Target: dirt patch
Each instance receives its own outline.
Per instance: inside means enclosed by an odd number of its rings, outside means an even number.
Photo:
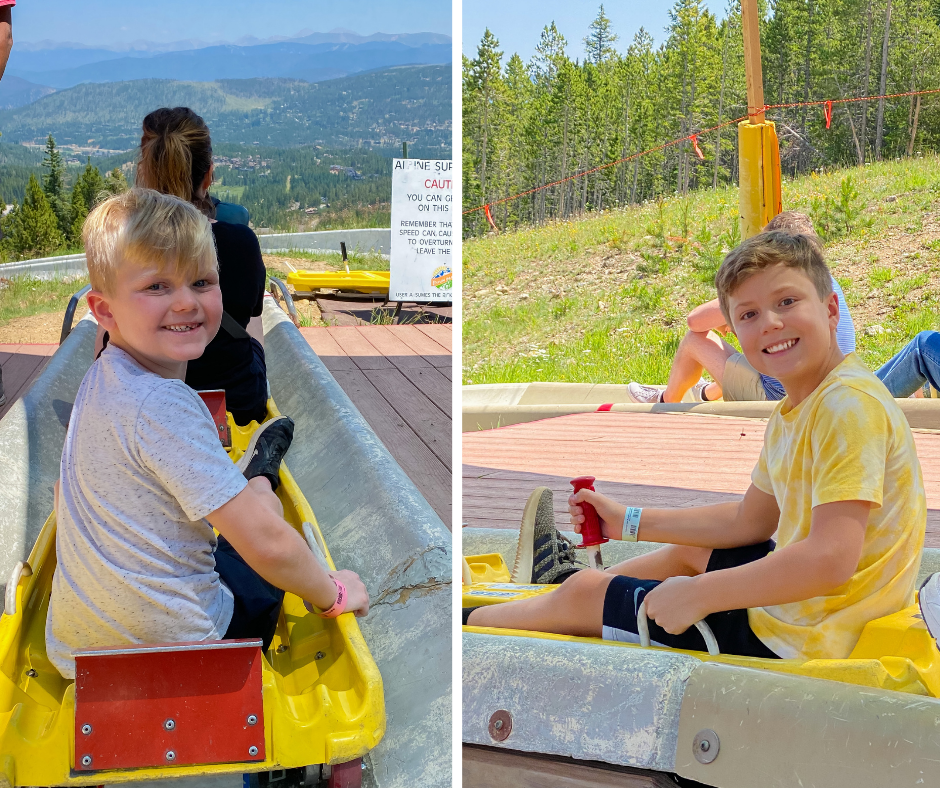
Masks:
[[[0,344],[30,343],[47,344],[58,343],[61,335],[63,316],[62,312],[52,312],[17,318],[0,322]],[[80,314],[76,314],[76,322],[84,313],[83,309]]]
[[[302,270],[314,272],[339,270],[338,266],[322,261],[293,258],[276,255],[263,254],[262,256],[266,268],[272,269],[280,271],[286,275],[298,270]]]

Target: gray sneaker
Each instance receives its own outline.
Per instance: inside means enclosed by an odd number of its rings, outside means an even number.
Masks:
[[[585,564],[575,559],[575,545],[557,530],[554,524],[553,499],[552,491],[547,486],[534,489],[527,502],[523,514],[512,577],[513,582],[519,584],[556,584],[562,575],[585,568]]]
[[[628,386],[628,392],[634,403],[649,404],[653,404],[662,402],[661,396],[663,391],[658,388],[642,384],[635,382],[631,382]]]

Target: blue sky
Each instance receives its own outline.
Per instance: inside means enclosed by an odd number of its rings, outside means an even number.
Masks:
[[[348,0],[344,3],[315,0],[164,0],[143,3],[138,0],[94,0],[77,3],[73,0],[22,0],[13,11],[14,35],[16,40],[34,42],[46,39],[96,45],[142,40],[165,42],[187,39],[214,40],[234,40],[247,35],[263,38],[276,35],[291,35],[305,28],[319,32],[341,27],[366,35],[373,33],[429,32],[451,34],[451,0]]]
[[[567,51],[570,57],[582,58],[584,53],[582,40],[588,33],[588,27],[597,14],[601,2],[578,0],[504,0],[500,3],[484,2],[480,0],[463,0],[462,51],[469,56],[473,56],[486,28],[496,36],[506,57],[517,51],[525,62],[533,55],[542,29],[553,21],[568,43]],[[668,12],[674,3],[661,0],[620,0],[616,2],[604,2],[605,13],[611,20],[613,30],[620,38],[615,47],[624,51],[641,26],[647,28],[658,44],[665,39],[664,29],[669,22]],[[726,0],[704,0],[711,12],[722,18],[727,4]]]

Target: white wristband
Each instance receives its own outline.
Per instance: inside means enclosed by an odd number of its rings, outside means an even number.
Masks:
[[[638,542],[638,533],[642,509],[639,507],[632,507],[628,506],[626,509],[623,523],[622,536],[622,541]]]

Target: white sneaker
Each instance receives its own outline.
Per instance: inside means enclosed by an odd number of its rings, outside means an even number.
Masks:
[[[707,402],[703,395],[705,388],[711,383],[701,378],[700,381],[695,384],[690,391],[691,398],[695,402]]]
[[[932,637],[936,640],[940,634],[940,573],[934,573],[927,578],[921,586],[918,595],[918,602],[920,610],[928,630]]]
[[[635,382],[631,382],[628,386],[628,391],[634,403],[648,404],[661,403],[661,389],[652,386],[648,386]]]

